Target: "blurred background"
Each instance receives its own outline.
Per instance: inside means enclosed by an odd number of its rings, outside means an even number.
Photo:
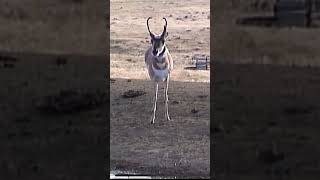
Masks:
[[[0,28],[0,51],[36,52],[56,53],[99,54],[105,54],[107,33],[102,30],[106,29],[107,10],[102,11],[102,8],[108,9],[105,2],[100,0],[53,0],[27,0],[23,1],[15,0],[2,0],[0,3],[1,10],[0,15],[0,22],[2,25]]]

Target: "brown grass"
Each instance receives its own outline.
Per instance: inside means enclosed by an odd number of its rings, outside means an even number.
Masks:
[[[162,32],[163,24],[162,15],[168,19],[168,31],[169,33],[167,45],[171,53],[174,60],[174,71],[172,76],[173,80],[182,81],[193,81],[197,80],[209,82],[209,72],[205,72],[193,73],[183,69],[188,66],[193,55],[198,53],[209,54],[210,45],[209,36],[210,38],[209,11],[209,2],[205,0],[201,1],[188,1],[184,2],[162,1],[156,1],[153,3],[146,1],[125,1],[111,1],[111,8],[110,17],[111,25],[110,29],[111,37],[110,41],[111,49],[111,78],[118,78],[129,77],[146,79],[149,76],[143,75],[141,71],[145,71],[144,58],[144,54],[146,50],[150,45],[150,38],[146,26],[146,19],[150,16],[154,17],[150,23],[150,27],[154,33],[158,33]],[[125,70],[121,69],[127,69],[127,74],[125,74]],[[188,74],[192,74],[192,77],[188,77]],[[155,6],[160,6],[160,8]]]

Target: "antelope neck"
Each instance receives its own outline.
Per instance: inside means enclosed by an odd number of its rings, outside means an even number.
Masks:
[[[158,70],[162,70],[166,69],[168,65],[165,59],[167,57],[162,56],[163,54],[160,56],[155,56],[152,64],[153,67]]]

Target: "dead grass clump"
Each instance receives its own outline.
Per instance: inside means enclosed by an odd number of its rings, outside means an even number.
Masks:
[[[124,98],[132,98],[144,95],[145,93],[146,95],[146,92],[138,90],[134,91],[136,90],[128,90],[130,91],[126,91],[122,96]]]
[[[73,90],[62,90],[58,94],[50,96],[47,96],[40,100],[36,105],[37,109],[38,109],[42,112],[49,113],[60,113],[58,114],[65,113],[80,112],[84,110],[90,110],[102,105],[106,103],[108,99],[107,93],[103,92],[97,91],[93,93],[89,92],[81,92]]]
[[[0,56],[0,63],[1,63],[0,67],[7,68],[13,68],[15,67],[15,63],[19,60],[16,58],[11,56],[1,55]]]
[[[0,62],[14,62],[18,61],[18,59],[14,57],[10,56],[2,55],[0,55]]]
[[[308,114],[312,112],[314,108],[310,106],[311,107],[303,107],[295,106],[292,106],[284,108],[284,112],[288,115],[295,115],[304,114]]]
[[[195,114],[199,112],[200,111],[194,108],[191,110],[191,113]]]
[[[55,62],[57,66],[63,66],[67,64],[67,58],[63,57],[57,57]]]

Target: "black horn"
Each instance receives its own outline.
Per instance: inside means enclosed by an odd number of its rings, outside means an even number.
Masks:
[[[164,36],[166,32],[167,25],[167,21],[165,17],[162,18],[165,20],[165,25],[162,33],[161,36]]]
[[[149,23],[149,19],[152,19],[152,17],[149,17],[147,20],[147,27],[150,34],[150,36],[154,36],[152,32],[150,30],[149,25],[148,21]]]

